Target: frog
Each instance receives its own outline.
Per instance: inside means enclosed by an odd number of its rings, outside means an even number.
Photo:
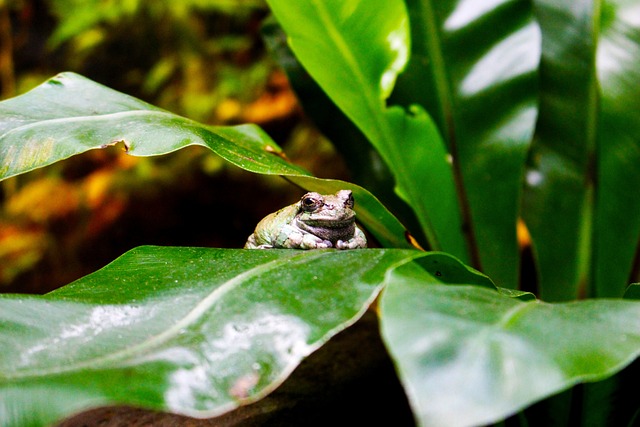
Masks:
[[[274,248],[301,249],[305,250],[333,248],[338,249],[359,249],[367,247],[367,240],[365,234],[355,223],[354,198],[351,190],[341,190],[332,195],[323,195],[316,192],[309,192],[303,195],[298,202],[281,209],[264,217],[257,225],[254,232],[249,237],[244,247],[248,249],[270,249]]]

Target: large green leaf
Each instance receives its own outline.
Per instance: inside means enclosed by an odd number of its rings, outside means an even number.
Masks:
[[[612,300],[596,300],[559,304],[548,304],[537,300],[526,302],[503,296],[494,290],[477,286],[467,286],[463,279],[455,286],[444,286],[438,276],[427,274],[413,263],[402,266],[392,272],[381,300],[381,317],[383,337],[393,358],[419,424],[432,427],[474,426],[495,422],[515,413],[536,401],[570,387],[579,382],[600,380],[621,369],[640,355],[640,304],[634,301]]]
[[[523,214],[531,235],[537,261],[541,297],[547,300],[570,300],[577,297],[579,281],[586,280],[584,268],[584,253],[589,250],[592,182],[587,167],[595,148],[597,98],[594,55],[595,51],[594,2],[590,0],[572,1],[555,1],[539,0],[536,5],[543,36],[543,56],[540,73],[541,79],[540,117],[532,147],[527,175]]]
[[[309,175],[305,170],[285,161],[281,150],[258,126],[246,125],[234,127],[216,127],[204,125],[161,109],[137,99],[108,88],[74,73],[61,73],[25,94],[0,103],[0,175],[2,179],[38,168],[89,150],[101,148],[121,142],[129,154],[140,156],[165,154],[190,145],[206,146],[226,160],[244,169],[260,173]]]
[[[418,222],[413,211],[394,191],[394,179],[389,169],[381,158],[379,154],[362,133],[327,96],[296,59],[286,41],[286,35],[275,19],[271,16],[262,25],[262,35],[271,53],[286,73],[290,84],[295,91],[298,99],[304,109],[306,115],[311,118],[325,136],[329,138],[348,166],[350,179],[355,183],[369,190],[407,226],[424,247],[428,247]]]
[[[339,181],[321,180],[312,177],[303,169],[287,161],[281,149],[257,126],[216,127],[204,125],[158,108],[72,73],[62,73],[27,93],[0,103],[0,179],[26,172],[92,149],[98,149],[114,143],[122,143],[129,154],[139,156],[159,155],[192,145],[205,146],[226,160],[244,169],[257,173],[286,175],[293,182],[309,190],[332,192],[348,187],[354,191],[359,220],[366,225],[383,246],[412,248],[404,227],[367,191],[361,187]]]
[[[536,5],[543,35],[543,61],[541,67],[541,112],[530,159],[523,212],[531,233],[537,259],[543,299],[565,300],[574,298],[581,293],[599,296],[621,296],[627,283],[640,233],[640,200],[632,196],[640,183],[640,175],[636,166],[640,158],[639,140],[640,118],[638,111],[640,92],[636,83],[639,74],[637,64],[640,57],[640,37],[639,14],[635,1],[556,1],[536,0]]]
[[[601,99],[597,154],[598,158],[597,177],[598,188],[595,201],[594,238],[594,295],[604,297],[621,297],[628,282],[629,276],[640,235],[640,197],[636,196],[640,183],[640,88],[640,16],[637,2],[628,0],[603,1],[600,36],[596,60]]]
[[[431,247],[449,252],[465,260],[469,260],[468,250],[465,242],[452,169],[447,159],[447,153],[436,126],[420,107],[413,105],[407,111],[399,106],[386,107],[386,101],[392,90],[398,73],[405,66],[409,53],[409,37],[408,18],[402,0],[367,1],[357,0],[304,0],[298,1],[268,0],[270,7],[287,34],[290,46],[301,63],[332,100],[358,127],[378,151],[395,176],[396,192],[413,208]]]
[[[134,405],[200,417],[209,417],[261,398],[279,385],[304,358],[338,332],[360,317],[377,294],[391,268],[425,252],[396,250],[310,251],[279,250],[261,251],[194,248],[142,247],[129,252],[101,270],[45,296],[0,295],[0,426],[44,425],[86,408],[111,404]]]
[[[534,19],[530,2],[525,0],[484,2],[449,0],[407,0],[411,21],[412,43],[411,59],[405,72],[399,76],[393,101],[420,104],[434,117],[453,157],[465,211],[465,219],[469,224],[476,252],[473,259],[483,271],[494,279],[498,285],[515,288],[518,283],[519,254],[516,239],[516,230],[524,162],[535,124],[537,112],[537,73],[540,51],[540,30]]]
[[[0,295],[0,424],[8,426],[43,425],[87,408],[112,404],[131,405],[201,417],[214,416],[259,399],[280,385],[304,357],[359,318],[383,286],[388,286],[381,301],[383,335],[419,421],[425,425],[475,425],[498,420],[539,399],[580,381],[600,379],[617,371],[640,353],[640,303],[633,301],[598,300],[554,305],[506,297],[496,291],[489,279],[446,254],[391,249],[343,251],[244,250],[144,247],[131,251],[98,272],[44,296]]]
[[[530,164],[527,172],[523,214],[531,235],[538,266],[541,297],[547,300],[570,300],[577,297],[579,283],[587,281],[585,266],[591,235],[593,177],[588,167],[594,155],[597,124],[597,84],[595,76],[595,53],[597,17],[596,3],[590,0],[572,1],[557,1],[537,0],[535,4],[542,31],[542,46],[540,115],[530,155]]]

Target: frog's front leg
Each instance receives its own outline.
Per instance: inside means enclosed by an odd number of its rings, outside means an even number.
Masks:
[[[286,225],[281,230],[273,246],[277,248],[300,249],[319,249],[332,247],[331,242],[320,238],[290,225]]]
[[[338,240],[336,243],[336,248],[341,249],[352,249],[367,248],[367,241],[365,236],[361,229],[356,226],[354,236],[350,239],[346,241]]]

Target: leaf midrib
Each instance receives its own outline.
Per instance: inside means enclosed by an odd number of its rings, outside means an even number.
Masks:
[[[44,126],[49,126],[53,124],[64,123],[83,122],[87,122],[99,120],[104,120],[119,119],[124,116],[143,116],[147,115],[156,116],[162,116],[174,119],[182,120],[188,122],[196,123],[189,119],[169,112],[150,110],[129,110],[105,114],[91,115],[81,115],[77,116],[36,120],[10,129],[6,132],[0,135],[0,140],[15,132],[19,132]]]
[[[427,47],[432,65],[432,69],[435,82],[435,88],[438,94],[438,98],[442,104],[441,108],[443,132],[447,133],[445,137],[450,143],[452,155],[456,154],[454,133],[452,101],[453,98],[449,81],[447,77],[446,67],[443,53],[442,42],[438,30],[437,22],[431,0],[424,0],[422,11],[423,21],[426,25],[421,26],[420,29],[427,29],[422,33],[426,40]]]

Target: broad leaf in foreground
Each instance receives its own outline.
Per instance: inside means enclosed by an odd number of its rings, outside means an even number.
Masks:
[[[403,250],[303,251],[284,250],[258,251],[193,248],[141,247],[127,253],[103,269],[45,296],[3,295],[0,299],[0,426],[44,425],[86,408],[114,404],[132,405],[201,417],[210,417],[261,398],[279,385],[303,359],[337,333],[357,320],[376,296],[389,269],[424,252]]]
[[[496,421],[578,382],[602,379],[624,367],[640,354],[640,305],[637,301],[595,300],[555,305],[503,296],[486,277],[446,254],[390,249],[297,251],[287,250],[256,251],[192,248],[141,247],[129,252],[105,268],[45,296],[9,295],[0,296],[0,424],[8,426],[43,425],[88,408],[113,404],[130,405],[207,418],[260,399],[281,384],[301,360],[360,317],[383,286],[387,287],[380,303],[382,332],[419,423],[431,426],[470,426]]]
[[[430,277],[411,263],[402,266],[392,272],[381,300],[381,324],[383,337],[395,362],[417,420],[421,425],[433,427],[475,426],[496,422],[541,399],[566,389],[579,382],[604,379],[630,363],[640,354],[640,304],[634,301],[612,300],[591,300],[560,304],[548,304],[537,300],[526,302],[503,296],[494,290],[483,287],[465,285],[463,281],[457,286],[444,286],[437,276]]]

